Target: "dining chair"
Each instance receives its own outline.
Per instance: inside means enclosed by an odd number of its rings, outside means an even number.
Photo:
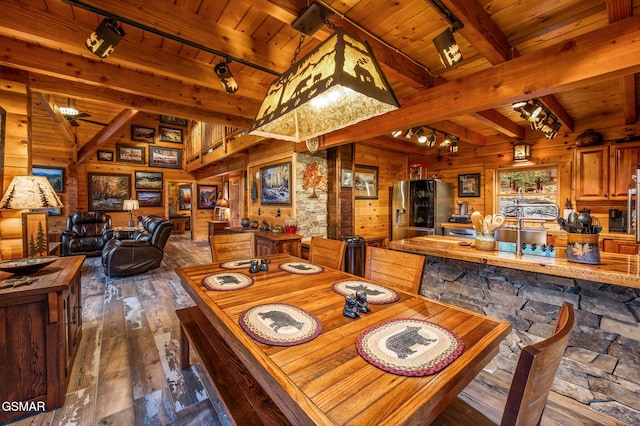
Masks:
[[[404,252],[374,247],[367,247],[365,258],[365,278],[403,290],[417,294],[420,288],[425,260],[425,256]]]
[[[253,232],[242,232],[244,233],[220,234],[216,234],[209,236],[213,262],[222,262],[241,259],[250,258],[255,256],[255,241]]]
[[[520,354],[501,419],[501,425],[505,426],[516,425],[539,425],[558,368],[567,346],[568,340],[575,323],[575,316],[573,304],[564,302],[560,310],[553,333],[549,338],[540,342],[524,347]],[[478,426],[495,423],[471,405],[457,397],[431,425],[469,425]]]
[[[317,237],[312,237],[310,244],[309,255],[309,262],[317,265],[324,266],[340,270],[344,270],[344,260],[347,243],[343,241]]]

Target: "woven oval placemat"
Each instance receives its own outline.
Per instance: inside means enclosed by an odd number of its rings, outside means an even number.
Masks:
[[[337,293],[343,296],[356,293],[358,291],[364,292],[367,296],[367,302],[370,304],[386,304],[396,302],[399,298],[399,294],[393,290],[384,286],[360,280],[345,280],[343,281],[338,281],[332,285],[332,289]]]
[[[225,262],[221,264],[220,265],[221,268],[228,269],[238,269],[249,268],[252,260],[258,260],[256,259],[243,259],[239,260],[236,260]]]
[[[309,312],[295,306],[287,304],[272,303],[255,306],[243,312],[240,316],[238,321],[243,330],[254,339],[262,343],[278,346],[292,346],[310,341],[320,334],[322,326],[318,318]]]
[[[202,283],[207,289],[215,291],[228,291],[242,289],[251,286],[254,282],[253,278],[243,273],[235,272],[222,272],[220,273],[215,273],[203,278]]]
[[[287,262],[279,265],[280,269],[290,273],[307,275],[320,273],[324,271],[323,267],[306,262]]]
[[[356,346],[359,353],[367,362],[383,370],[394,374],[406,376],[425,376],[435,374],[443,369],[456,359],[464,350],[464,344],[457,335],[445,328],[425,320],[413,319],[399,319],[382,323],[371,328],[362,333],[356,340]]]

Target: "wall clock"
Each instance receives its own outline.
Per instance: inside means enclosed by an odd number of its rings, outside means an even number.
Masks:
[[[319,147],[319,139],[318,137],[314,137],[312,138],[306,139],[306,146],[310,153],[314,153],[318,151]]]

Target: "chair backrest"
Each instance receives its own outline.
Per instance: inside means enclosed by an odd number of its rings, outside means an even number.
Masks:
[[[242,232],[244,233],[220,234],[215,234],[210,237],[210,243],[213,262],[222,262],[250,258],[255,256],[255,241],[253,232]]]
[[[425,260],[425,256],[399,251],[373,247],[367,247],[365,258],[365,278],[396,288],[417,294],[419,290],[422,278]]]
[[[501,425],[534,425],[539,423],[545,407],[548,395],[552,387],[556,373],[566,348],[570,334],[575,322],[575,316],[572,304],[565,302],[562,306],[552,336],[538,343],[524,347],[521,352],[510,389],[502,419]]]
[[[332,268],[340,270],[344,270],[344,260],[347,243],[343,241],[317,237],[312,237],[309,252],[309,262],[318,265]]]
[[[104,229],[112,229],[112,221],[111,216],[103,212],[97,211],[90,211],[88,212],[77,212],[67,217],[66,228],[67,231],[71,231],[82,237],[93,237],[102,235]]]

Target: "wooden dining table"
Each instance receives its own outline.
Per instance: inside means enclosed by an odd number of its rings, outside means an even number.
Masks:
[[[175,269],[183,286],[217,331],[228,344],[246,369],[258,382],[292,424],[318,424],[325,425],[429,424],[489,362],[498,352],[500,342],[509,334],[511,327],[509,323],[418,295],[395,289],[399,296],[396,302],[371,305],[372,311],[354,319],[344,316],[345,296],[333,290],[333,283],[345,280],[367,281],[360,277],[327,267],[313,275],[300,275],[280,269],[279,265],[289,262],[307,262],[302,259],[285,254],[266,255],[270,262],[268,271],[250,274],[248,268],[235,270],[253,278],[253,285],[233,291],[213,291],[203,285],[203,279],[213,274],[229,271],[216,263],[182,267]],[[464,342],[464,350],[458,358],[436,374],[419,377],[408,377],[387,372],[367,362],[355,348],[358,336],[375,326],[387,321],[405,318],[426,320],[452,331]],[[239,320],[244,312],[258,305],[270,303],[289,304],[311,313],[320,321],[322,329],[318,336],[307,342],[291,346],[278,346],[257,342],[240,326]]]

